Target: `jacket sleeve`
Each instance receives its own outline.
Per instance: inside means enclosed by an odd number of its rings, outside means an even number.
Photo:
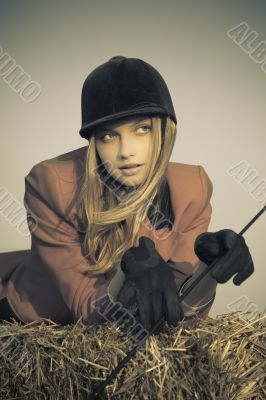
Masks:
[[[62,194],[60,183],[60,179],[53,168],[53,165],[45,162],[41,162],[33,167],[29,173],[25,178],[25,188],[24,203],[27,213],[27,218],[29,229],[31,234],[32,250],[37,253],[52,280],[56,285],[62,297],[76,321],[81,317],[83,322],[90,325],[105,322],[106,320],[98,311],[100,309],[94,306],[98,298],[103,298],[108,301],[110,297],[106,297],[107,289],[109,282],[103,274],[97,275],[91,275],[90,269],[92,268],[87,259],[83,256],[81,247],[80,236],[77,229],[70,219],[65,218],[64,211],[65,211],[66,193]],[[34,219],[35,223],[31,224]]]
[[[198,178],[194,185],[193,197],[189,194],[190,198],[184,204],[185,211],[183,220],[184,222],[177,231],[176,244],[171,257],[168,261],[168,263],[173,270],[178,290],[182,285],[183,283],[189,279],[199,266],[201,263],[194,251],[194,244],[197,236],[204,232],[207,232],[211,218],[212,208],[210,200],[213,192],[213,185],[208,175],[203,167],[199,165],[198,168]],[[208,314],[216,296],[216,290],[214,293],[214,297],[205,309],[194,313],[203,318],[207,318]]]

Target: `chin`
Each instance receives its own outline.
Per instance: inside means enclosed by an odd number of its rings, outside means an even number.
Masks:
[[[125,178],[126,179],[120,180],[121,184],[125,185],[123,186],[133,187],[137,186],[141,183],[138,182],[138,180],[131,178],[133,179],[129,179]]]

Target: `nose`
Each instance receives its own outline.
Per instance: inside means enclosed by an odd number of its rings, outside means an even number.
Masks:
[[[122,138],[119,145],[119,156],[123,158],[127,158],[135,154],[135,140],[128,137],[126,138]]]

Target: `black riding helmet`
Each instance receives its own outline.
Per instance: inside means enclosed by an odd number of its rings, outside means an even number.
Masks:
[[[143,60],[136,58],[128,58],[124,56],[114,56],[108,61],[94,69],[87,77],[83,84],[81,101],[82,111],[82,125],[79,133],[81,137],[88,139],[92,134],[93,128],[106,122],[120,118],[131,116],[148,114],[153,115],[162,115],[162,143],[164,142],[165,120],[167,115],[177,124],[176,117],[170,94],[167,86],[164,80],[158,71],[152,66]]]

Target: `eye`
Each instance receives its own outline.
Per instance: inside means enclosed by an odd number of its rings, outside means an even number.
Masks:
[[[115,137],[116,135],[116,133],[111,131],[106,131],[109,133],[106,133],[99,137],[99,140],[105,143],[110,141],[111,140],[105,137],[111,136],[109,137]],[[144,133],[151,131],[151,125],[142,125],[142,126],[135,127],[137,131],[144,128]]]
[[[151,130],[151,126],[149,125],[143,125],[139,127],[138,126],[137,130],[141,129],[146,128],[146,132],[147,132],[147,128],[149,132]]]
[[[108,141],[107,139],[106,141],[106,136],[114,136],[114,133],[110,132],[111,133],[107,133],[101,136],[99,139],[104,142]]]

